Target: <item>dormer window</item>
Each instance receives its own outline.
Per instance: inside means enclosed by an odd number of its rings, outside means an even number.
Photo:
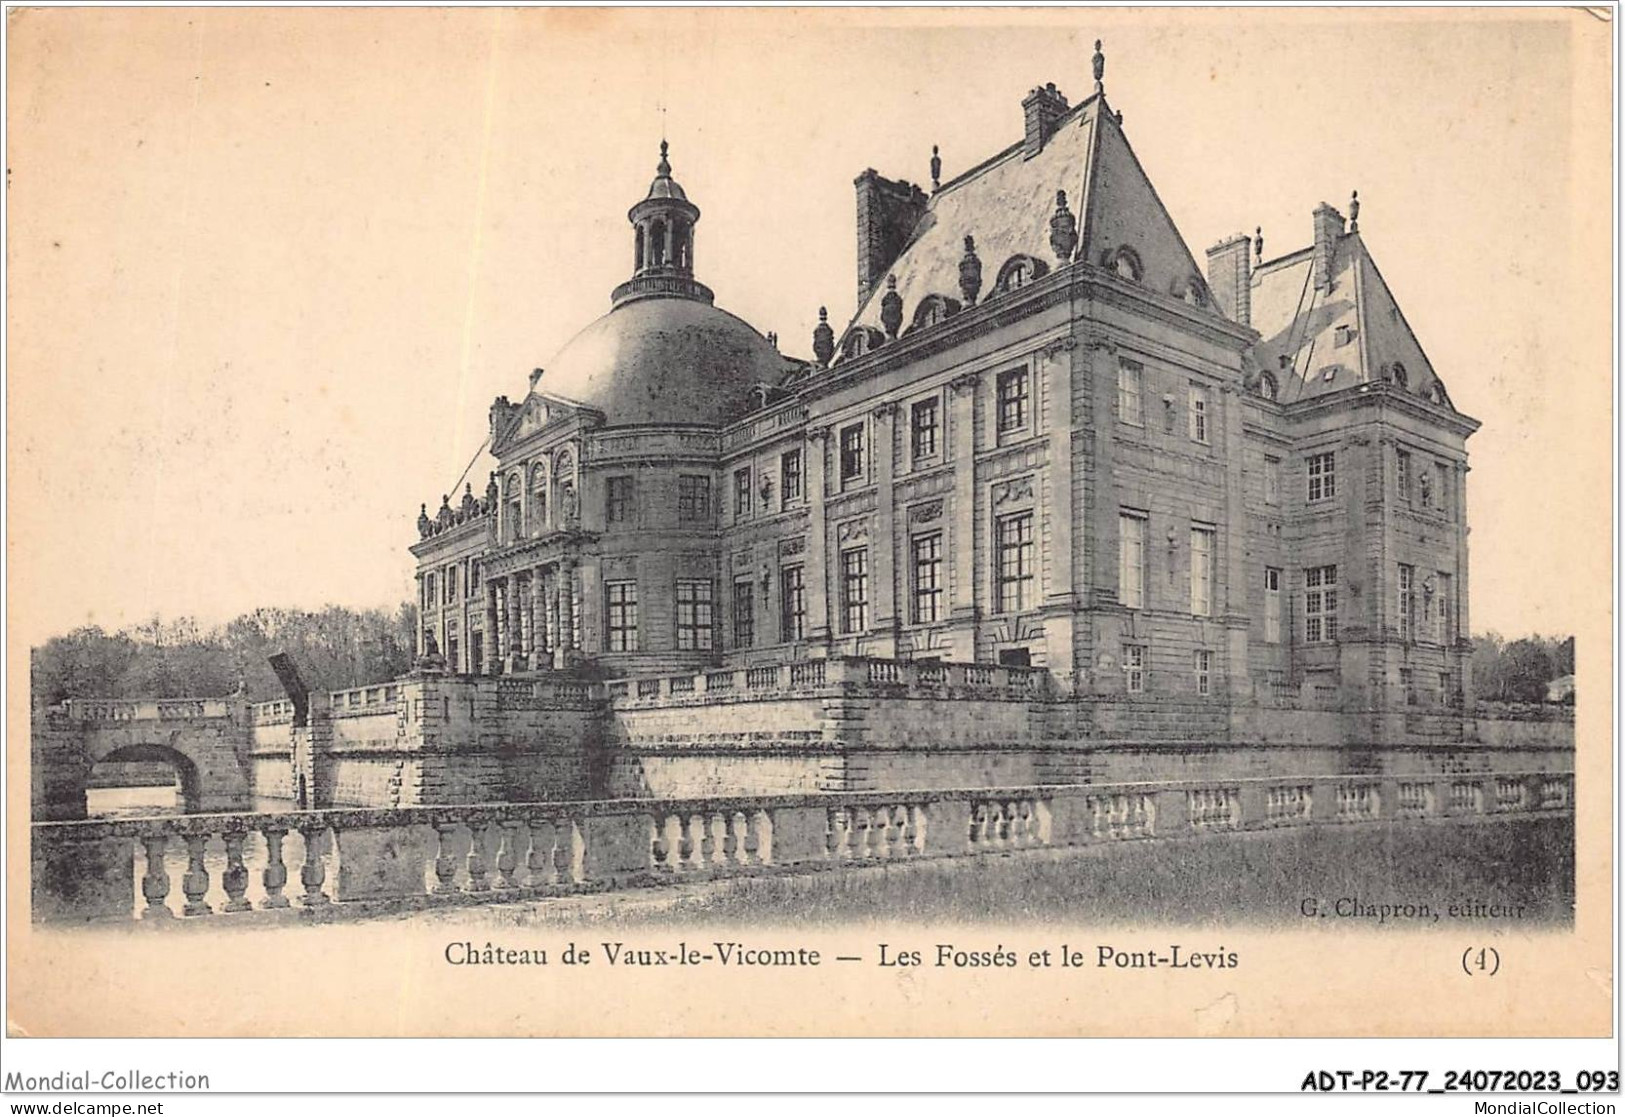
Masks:
[[[883,337],[878,331],[868,327],[859,326],[853,328],[846,336],[842,344],[842,353],[845,358],[850,359],[862,356],[874,350],[882,343]]]
[[[1266,400],[1275,402],[1278,398],[1278,385],[1272,374],[1266,372],[1260,376],[1257,387],[1259,395]]]
[[[1429,385],[1427,391],[1427,398],[1433,403],[1441,406],[1446,405],[1447,400],[1441,383],[1436,380]]]
[[[1391,368],[1391,380],[1398,387],[1403,389],[1408,387],[1408,375],[1404,365],[1399,362],[1394,362]]]
[[[1204,282],[1198,276],[1192,276],[1187,279],[1181,296],[1186,303],[1197,308],[1206,308],[1208,300]]]
[[[1008,260],[1001,268],[996,278],[992,295],[996,296],[1017,290],[1029,285],[1047,273],[1048,266],[1042,261],[1028,255],[1017,255]]]
[[[945,296],[933,294],[925,297],[918,306],[913,316],[909,332],[931,327],[942,322],[959,311],[960,305],[958,301]]]
[[[1131,248],[1124,244],[1113,252],[1109,251],[1104,263],[1114,271],[1119,277],[1128,281],[1138,283],[1143,278],[1143,269],[1137,255]]]

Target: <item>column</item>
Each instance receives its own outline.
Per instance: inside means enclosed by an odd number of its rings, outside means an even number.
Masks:
[[[1077,599],[1075,592],[1073,461],[1073,412],[1072,353],[1076,344],[1070,336],[1056,342],[1045,350],[1047,377],[1042,387],[1045,397],[1049,451],[1049,501],[1041,513],[1047,517],[1051,540],[1048,563],[1043,573],[1047,583],[1045,602],[1059,614],[1046,619],[1046,654],[1050,669],[1062,684],[1069,687],[1074,680],[1076,643],[1074,631]]]
[[[1213,557],[1222,576],[1215,601],[1215,615],[1222,618],[1226,639],[1225,660],[1226,692],[1240,702],[1255,698],[1255,689],[1249,666],[1250,625],[1248,588],[1262,578],[1261,570],[1249,567],[1245,534],[1249,528],[1245,505],[1244,442],[1242,404],[1235,382],[1225,381],[1217,397],[1221,409],[1215,429],[1219,434],[1218,447],[1225,457],[1225,522],[1220,525],[1219,554]]]
[[[873,629],[880,633],[875,652],[882,657],[895,657],[898,614],[895,569],[896,542],[893,475],[895,454],[894,433],[897,404],[886,402],[874,409],[873,438],[874,472],[877,486],[875,528],[871,542],[874,616]]]
[[[967,662],[975,660],[976,632],[976,583],[975,550],[976,518],[975,411],[980,375],[973,373],[956,378],[951,384],[952,389],[948,436],[954,466],[953,477],[949,614],[952,625],[950,639],[953,659]]]
[[[1099,694],[1120,693],[1124,683],[1118,658],[1125,616],[1121,611],[1098,611],[1095,606],[1115,606],[1120,603],[1119,564],[1119,511],[1115,483],[1115,452],[1117,409],[1118,346],[1109,338],[1096,333],[1085,342],[1091,386],[1083,480],[1090,497],[1088,504],[1093,523],[1085,525],[1086,546],[1077,590],[1088,613],[1086,639],[1089,658],[1082,666],[1089,671],[1089,692]],[[1161,416],[1151,409],[1152,394],[1144,388],[1145,423],[1161,422]]]
[[[531,609],[532,593],[528,572],[516,572],[514,576],[518,610],[520,619],[521,646],[526,656],[526,667],[534,670],[536,645],[534,633],[533,613]]]
[[[427,653],[424,636],[425,622],[427,618],[427,608],[424,595],[424,576],[420,573],[415,578],[417,590],[417,600],[420,611],[420,622],[417,626],[417,631],[414,635],[416,653],[419,657]]]
[[[807,603],[806,636],[809,642],[827,646],[831,632],[828,585],[828,535],[825,515],[826,453],[829,430],[827,426],[808,428],[806,448],[806,492],[809,511],[809,530],[804,574]]]
[[[487,577],[483,584],[485,600],[484,604],[485,614],[481,637],[482,645],[482,666],[487,674],[496,675],[498,671],[497,619],[498,615],[497,594],[495,579]]]
[[[548,661],[548,656],[552,649],[552,634],[548,630],[548,588],[540,566],[530,568],[530,598],[531,632],[536,632],[530,649],[533,654],[533,667],[540,671]]]
[[[521,629],[520,598],[517,571],[505,578],[505,608],[507,627],[507,638],[508,668],[510,672],[516,669],[524,650],[523,637]]]
[[[544,608],[545,622],[548,644],[553,656],[555,665],[559,665],[558,655],[562,646],[560,638],[558,604],[558,568],[555,564],[545,579],[544,590],[545,604]]]
[[[575,636],[576,606],[574,587],[575,580],[573,560],[565,559],[560,562],[559,573],[559,646],[567,655],[577,649]]]
[[[1452,472],[1453,492],[1441,495],[1441,499],[1448,499],[1447,511],[1454,517],[1456,538],[1453,598],[1449,603],[1452,611],[1450,632],[1454,637],[1454,645],[1447,653],[1446,660],[1457,674],[1463,697],[1463,715],[1472,716],[1476,706],[1470,675],[1470,654],[1464,650],[1459,651],[1470,632],[1468,611],[1469,545],[1469,530],[1467,522],[1466,484],[1470,466],[1459,461]]]

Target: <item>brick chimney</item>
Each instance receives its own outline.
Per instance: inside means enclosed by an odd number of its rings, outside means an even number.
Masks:
[[[1323,201],[1314,211],[1313,276],[1316,290],[1324,292],[1330,290],[1332,285],[1332,271],[1338,239],[1344,234],[1345,224],[1343,214]]]
[[[1233,321],[1243,325],[1250,325],[1250,292],[1252,239],[1245,234],[1239,233],[1207,249],[1207,282],[1210,293],[1221,312]]]
[[[1034,88],[1022,102],[1025,124],[1024,158],[1030,158],[1039,153],[1055,129],[1057,122],[1068,110],[1069,106],[1066,98],[1052,82],[1040,88]]]
[[[870,168],[855,178],[856,204],[858,302],[860,306],[883,280],[887,271],[897,259],[926,209],[929,199],[922,189],[905,181],[889,181]]]

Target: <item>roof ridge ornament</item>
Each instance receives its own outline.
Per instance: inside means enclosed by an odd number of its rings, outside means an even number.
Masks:
[[[1254,246],[1255,256],[1255,266],[1262,263],[1264,241],[1261,226],[1255,226]]]
[[[1092,60],[1096,95],[1104,95],[1104,87],[1103,78],[1105,66],[1105,59],[1102,48],[1102,41],[1098,38],[1094,44],[1094,54]]]
[[[657,176],[670,178],[672,169],[668,157],[669,144],[663,137],[660,143],[660,157],[657,167]]]
[[[833,331],[829,324],[827,307],[821,306],[819,310],[819,319],[813,335],[813,343],[814,355],[821,367],[828,367],[834,353],[834,344]]]
[[[889,338],[895,340],[898,336],[903,317],[902,300],[896,289],[897,284],[895,273],[887,277],[886,290],[881,303],[881,321]]]
[[[959,284],[967,306],[975,306],[982,284],[982,268],[980,259],[976,253],[973,235],[965,235],[964,240],[965,252],[959,263]]]
[[[1358,192],[1356,188],[1352,193],[1349,210],[1350,228],[1350,233],[1357,233],[1359,229],[1358,219],[1360,210],[1360,203],[1358,197]]]
[[[938,145],[933,144],[930,164],[932,187],[932,193],[937,192],[940,188],[940,177],[942,164]]]

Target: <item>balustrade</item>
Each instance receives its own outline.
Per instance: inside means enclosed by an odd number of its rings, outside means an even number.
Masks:
[[[399,905],[482,902],[680,878],[702,879],[822,865],[892,862],[929,856],[1011,853],[1030,848],[1187,835],[1222,841],[1222,834],[1254,828],[1384,822],[1383,786],[1392,797],[1395,821],[1436,816],[1435,793],[1450,814],[1483,815],[1483,798],[1492,797],[1491,817],[1501,819],[1572,809],[1572,777],[1565,773],[1502,773],[1449,780],[1328,777],[1030,788],[775,796],[654,802],[614,801],[181,816],[34,824],[34,855],[69,865],[84,841],[129,842],[124,881],[129,898],[123,909],[89,912],[84,918],[197,919],[241,918],[279,909],[337,910],[374,900]],[[70,918],[77,894],[51,896],[54,914],[36,918]],[[291,860],[298,867],[297,896],[285,896]],[[1159,807],[1183,806],[1159,825]]]

